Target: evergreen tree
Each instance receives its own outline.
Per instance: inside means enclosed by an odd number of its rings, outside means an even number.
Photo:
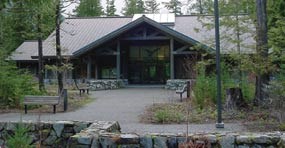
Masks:
[[[95,16],[99,16],[103,15],[103,11],[101,10],[103,9],[100,3],[100,0],[80,0],[80,4],[79,5],[76,9],[75,12],[78,14],[76,15],[82,17]]]
[[[177,15],[181,15],[182,13],[181,14],[181,9],[182,3],[178,0],[169,0],[171,1],[164,6],[172,13],[175,13]]]
[[[107,16],[115,16],[116,9],[114,4],[115,0],[107,0],[106,13]]]
[[[157,13],[159,10],[158,6],[160,5],[155,1],[157,0],[149,0],[145,2],[146,8],[145,7],[146,11],[146,12],[151,13]]]
[[[125,6],[122,10],[124,11],[122,13],[127,16],[129,15],[133,15],[139,13],[144,13],[145,11],[144,2],[141,0],[125,0]]]

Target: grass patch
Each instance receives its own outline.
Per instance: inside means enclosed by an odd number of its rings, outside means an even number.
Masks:
[[[181,123],[183,124],[187,123],[187,110],[189,110],[188,118],[190,124],[192,123],[196,124],[215,123],[217,118],[217,112],[215,106],[208,106],[203,109],[199,107],[188,107],[192,105],[187,102],[180,103],[157,103],[150,106],[146,108],[145,112],[140,117],[140,121],[144,123],[153,123],[158,124],[165,123],[169,124],[170,123],[177,124]],[[264,109],[256,108],[251,108],[253,109],[244,110],[233,112],[225,112],[224,110],[222,114],[223,118],[223,122],[228,123],[239,123],[244,124],[246,128],[250,131],[260,131],[285,130],[285,124],[279,124],[276,118],[273,117],[268,110]]]

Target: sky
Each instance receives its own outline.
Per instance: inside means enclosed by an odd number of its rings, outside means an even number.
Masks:
[[[122,12],[122,9],[125,5],[125,0],[115,0],[115,4],[116,10],[117,8],[116,14],[121,15],[122,15],[121,10]],[[167,9],[164,7],[164,3],[166,3],[170,1],[171,0],[156,0],[158,4],[159,3],[160,4],[159,9],[160,7],[160,13],[169,13]],[[195,1],[196,0],[181,0],[183,6],[182,7],[182,12],[184,15],[187,11],[187,5],[189,5]],[[68,8],[67,7],[65,12],[68,13],[72,14],[74,12],[72,12],[76,7],[79,4],[72,4],[72,6],[71,4]],[[104,9],[106,8],[106,0],[101,0],[101,4]]]

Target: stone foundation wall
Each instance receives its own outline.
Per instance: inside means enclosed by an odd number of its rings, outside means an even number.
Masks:
[[[183,87],[183,85],[185,85],[187,81],[190,81],[190,84],[192,84],[196,81],[193,79],[171,79],[167,80],[167,82],[165,86],[165,89],[175,90],[179,88]]]
[[[113,79],[105,80],[101,79],[103,80],[90,80],[88,81],[90,89],[91,90],[101,90],[112,89],[116,89],[121,88],[128,84],[128,81],[126,80],[121,80],[123,79],[117,80]]]
[[[268,133],[225,133],[227,134],[219,133],[189,134],[187,138],[189,142],[185,143],[187,137],[183,134],[168,134],[156,133],[144,135],[140,135],[133,133],[129,134],[120,132],[120,127],[118,122],[111,122],[99,121],[89,122],[67,121],[59,121],[55,122],[42,122],[38,123],[24,122],[21,124],[29,128],[29,134],[33,139],[33,145],[34,145],[40,142],[42,147],[57,147],[80,148],[154,148],[184,148],[186,143],[192,147],[196,147],[203,146],[211,148],[285,148],[285,133],[278,132]],[[7,135],[13,135],[15,128],[18,123],[12,122],[7,123],[0,123],[0,147],[5,145]]]

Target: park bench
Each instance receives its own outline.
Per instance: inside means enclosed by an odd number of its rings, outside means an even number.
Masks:
[[[25,108],[25,114],[27,114],[27,105],[53,105],[53,113],[56,113],[56,104],[57,106],[60,102],[60,100],[61,96],[25,96],[24,99],[23,104],[24,102]]]
[[[89,94],[89,87],[87,83],[80,83],[79,85],[75,79],[74,80],[76,88],[79,90],[79,94],[81,97],[81,94],[87,92],[85,93]]]
[[[182,103],[182,97],[183,93],[187,92],[187,84],[185,84],[181,87],[178,87],[178,89],[176,89],[176,94],[180,94],[180,100]]]

